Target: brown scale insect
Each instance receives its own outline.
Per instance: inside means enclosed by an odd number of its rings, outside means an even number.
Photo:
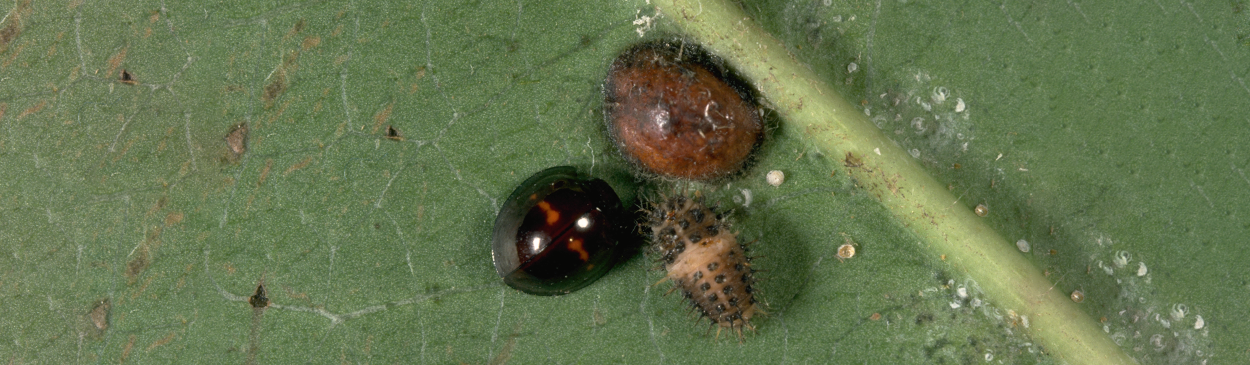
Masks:
[[[665,280],[673,281],[673,287],[669,292],[680,290],[693,308],[720,328],[736,332],[741,340],[742,329],[755,330],[749,320],[757,313],[762,313],[753,294],[754,272],[745,245],[737,241],[736,233],[730,230],[729,223],[712,209],[706,206],[697,195],[693,198],[679,195],[654,202],[645,212],[652,236],[652,250],[658,253],[662,264],[667,273]]]

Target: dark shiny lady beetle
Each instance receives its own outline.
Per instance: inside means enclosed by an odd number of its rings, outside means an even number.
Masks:
[[[514,190],[502,207],[495,222],[492,241],[493,261],[498,274],[507,285],[524,292],[536,295],[557,295],[566,294],[586,286],[603,276],[615,262],[620,241],[628,232],[625,216],[619,197],[605,181],[579,175],[574,167],[558,166],[536,173]]]

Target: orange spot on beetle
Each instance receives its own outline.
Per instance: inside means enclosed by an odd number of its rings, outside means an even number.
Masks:
[[[582,261],[589,261],[589,252],[584,249],[582,240],[574,238],[570,238],[570,241],[568,246],[570,250],[574,251],[578,253],[579,257]]]
[[[560,215],[559,211],[552,208],[549,202],[545,201],[542,201],[536,204],[544,212],[546,216],[546,223],[549,225],[553,225],[557,223],[559,219]]]

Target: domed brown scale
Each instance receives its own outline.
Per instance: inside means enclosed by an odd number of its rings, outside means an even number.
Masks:
[[[629,232],[624,224],[628,219],[615,192],[605,181],[579,175],[573,167],[561,166],[547,169],[533,175],[516,188],[504,203],[495,222],[492,241],[493,262],[498,274],[507,285],[527,293],[537,295],[557,295],[566,294],[586,286],[603,276],[613,265],[621,248],[620,242]]]
[[[625,158],[641,170],[664,177],[708,181],[725,177],[740,171],[761,139],[763,127],[755,101],[745,84],[728,72],[699,46],[679,40],[660,40],[640,44],[623,53],[612,63],[604,85],[605,102],[604,111],[608,133]]]

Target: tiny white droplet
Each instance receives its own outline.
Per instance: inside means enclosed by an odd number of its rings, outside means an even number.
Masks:
[[[858,69],[858,65],[854,62],[852,62],[848,64],[847,69],[848,73],[853,73],[857,71]]]
[[[1022,239],[1021,239],[1016,242],[1016,244],[1017,248],[1022,252],[1026,253],[1030,252],[1030,245],[1026,240]]]
[[[766,178],[767,183],[775,187],[779,186],[783,183],[785,179],[785,175],[783,171],[779,170],[772,170],[767,173]]]

